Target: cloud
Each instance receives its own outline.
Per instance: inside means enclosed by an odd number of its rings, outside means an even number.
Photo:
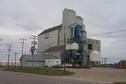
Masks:
[[[60,0],[14,0],[0,0],[0,38],[4,38],[4,41],[12,42],[12,43],[16,42],[20,42],[19,39],[24,37],[28,39],[32,34],[36,34],[37,35],[45,29],[58,25],[62,23],[62,12],[64,8],[67,8],[72,9],[76,11],[78,15],[82,16],[84,19],[84,23],[86,26],[86,30],[88,34],[88,35],[97,34],[101,34],[103,33],[116,31],[126,29],[126,7],[125,5],[126,1],[124,0],[95,0],[91,1],[87,0]],[[90,36],[89,37],[95,38],[101,40],[102,52],[102,56],[107,57],[113,57],[115,56],[119,58],[119,57],[123,57],[124,58],[126,47],[124,46],[126,43],[125,39],[126,41],[125,35],[126,37],[126,32],[119,32],[112,34],[108,35]],[[30,46],[30,42],[25,45]],[[17,46],[20,44],[16,44]],[[118,53],[116,52],[118,49]],[[0,58],[3,59],[4,57]]]

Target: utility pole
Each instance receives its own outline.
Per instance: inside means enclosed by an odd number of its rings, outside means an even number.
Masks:
[[[108,57],[104,58],[104,63],[107,64],[107,62],[108,58],[106,58]]]
[[[24,41],[28,39],[21,38],[23,39],[19,39],[23,41],[21,41],[22,45],[22,57],[24,53]]]
[[[36,38],[39,36],[31,35],[33,36],[32,40],[33,38],[33,46],[37,45],[36,44]]]
[[[14,65],[13,64],[13,60],[11,60],[11,64],[12,68]]]
[[[9,63],[10,58],[11,46],[12,45],[8,44],[8,69],[10,64]]]
[[[24,54],[24,41],[28,39],[21,38],[23,39],[19,39],[21,40],[22,48],[22,58]],[[22,62],[21,60],[21,67],[24,68]]]
[[[32,59],[32,68],[34,64],[33,60],[34,54],[34,53],[36,49],[35,44],[36,46],[36,40],[37,36],[33,35],[31,36],[34,38],[30,38],[34,40],[32,41],[33,43],[32,42],[33,46],[31,47]]]
[[[17,66],[16,63],[16,58],[17,52],[15,50],[15,68]]]
[[[102,60],[101,64],[103,65],[104,64],[104,60],[102,56]]]
[[[0,39],[0,41],[3,41],[3,39]]]
[[[64,29],[64,72],[66,69],[66,35],[65,26]]]

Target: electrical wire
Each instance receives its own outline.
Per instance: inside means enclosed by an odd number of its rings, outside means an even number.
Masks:
[[[109,35],[115,33],[121,32],[125,32],[126,30],[125,28],[124,30],[120,30],[111,32],[108,32],[100,34],[96,34],[88,35],[89,36],[96,36]]]

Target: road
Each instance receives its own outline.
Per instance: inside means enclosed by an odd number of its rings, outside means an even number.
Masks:
[[[2,71],[0,71],[0,84],[108,84],[106,83],[95,83],[97,82],[93,83],[95,82],[83,81],[70,79],[66,79],[61,77],[55,76],[47,76],[32,74],[22,73],[16,72]]]

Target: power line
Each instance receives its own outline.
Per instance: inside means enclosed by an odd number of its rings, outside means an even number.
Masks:
[[[96,36],[107,35],[120,32],[125,32],[126,30],[125,28],[124,30],[120,30],[111,32],[108,32],[100,34],[94,34],[88,36]]]

